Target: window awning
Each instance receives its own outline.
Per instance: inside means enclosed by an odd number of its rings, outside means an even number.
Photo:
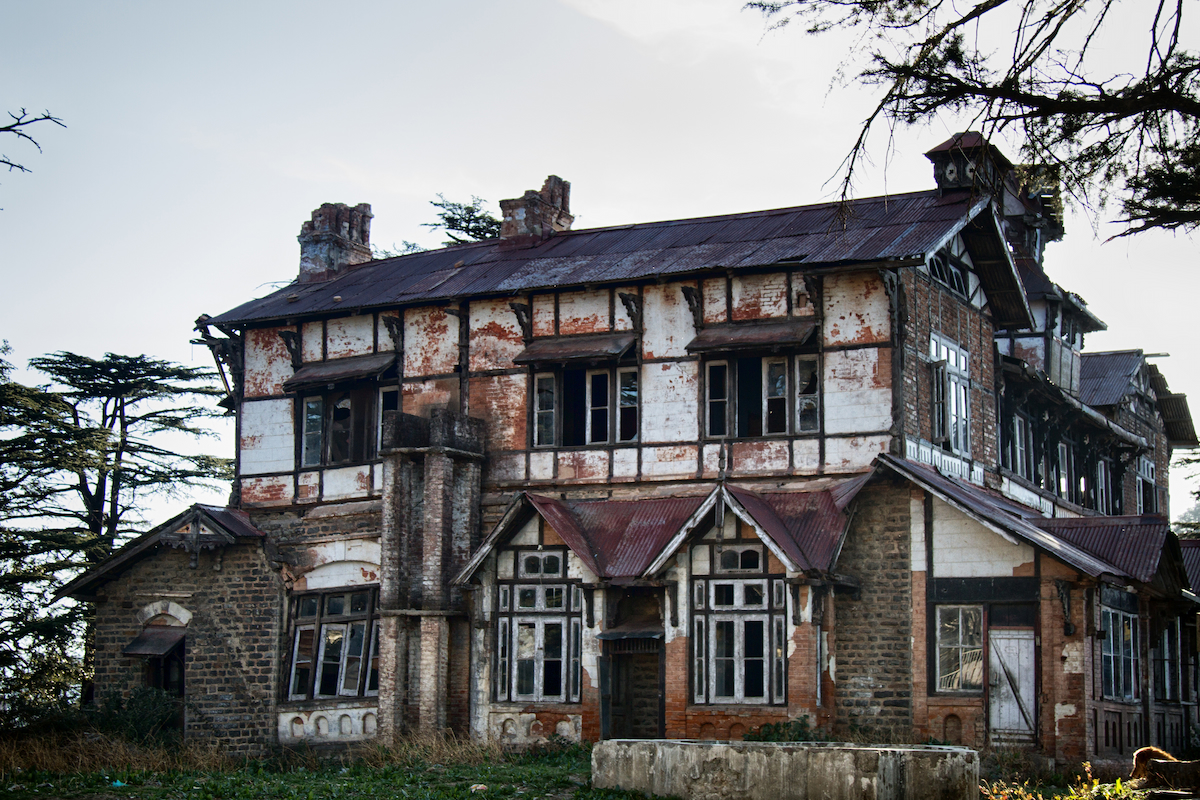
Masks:
[[[534,341],[513,359],[516,364],[560,363],[615,361],[627,353],[637,340],[637,334],[632,332],[565,337],[550,337]]]
[[[649,639],[662,639],[664,635],[664,629],[662,623],[656,619],[632,619],[623,623],[607,629],[598,635],[597,639],[604,640]]]
[[[328,361],[306,364],[299,368],[292,377],[284,382],[283,387],[285,391],[292,391],[302,388],[326,385],[342,381],[377,377],[387,370],[395,361],[395,353],[388,352],[344,358]]]
[[[161,657],[168,653],[185,638],[187,628],[180,626],[149,625],[123,649],[123,654],[127,656],[148,656]]]
[[[800,346],[810,338],[817,324],[814,318],[796,318],[779,321],[717,325],[704,328],[686,346],[687,352],[698,353],[759,349],[780,349]]]

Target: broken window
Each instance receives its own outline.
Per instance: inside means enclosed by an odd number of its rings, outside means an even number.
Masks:
[[[637,441],[639,426],[639,372],[635,366],[612,369],[566,369],[536,374],[534,390],[534,446],[577,446]]]
[[[288,700],[366,696],[378,694],[378,625],[376,617],[377,589],[361,587],[298,595],[292,598],[292,640]]]
[[[817,355],[789,356],[778,356],[733,358],[706,362],[706,430],[709,437],[751,437],[816,432],[820,430],[820,375]]]
[[[966,298],[970,296],[969,266],[960,254],[953,254],[947,249],[932,256],[927,263],[930,275],[938,282],[942,284],[961,297]],[[956,241],[957,248],[961,250],[961,241]]]
[[[932,333],[930,344],[933,373],[931,396],[932,400],[932,439],[954,454],[970,456],[970,394],[969,361],[967,351],[941,336]]]
[[[495,685],[496,699],[502,701],[579,702],[581,687],[582,593],[578,585],[566,579],[566,550],[520,550],[502,553],[499,558],[514,559],[516,580],[501,582],[497,587],[497,639]]]
[[[782,576],[768,575],[766,554],[761,543],[697,545],[708,552],[694,555],[712,566],[711,575],[694,579],[693,687],[695,703],[786,703],[786,645],[785,594]]]
[[[301,463],[303,467],[355,463],[371,460],[376,452],[378,423],[376,408],[385,401],[390,402],[399,395],[380,396],[375,388],[362,388],[301,397],[302,450]]]
[[[964,606],[937,606],[937,691],[942,692],[974,692],[982,690],[983,672],[982,605]]]
[[[1032,427],[1029,418],[1023,414],[1016,414],[1012,420],[1012,430],[1007,465],[1014,473],[1031,482],[1036,479]]]
[[[1135,610],[1125,610],[1102,606],[1101,613],[1102,653],[1102,687],[1104,698],[1111,699],[1133,701],[1139,698],[1140,678],[1138,617]],[[1118,599],[1123,606],[1130,603],[1136,610],[1136,596]],[[1118,595],[1116,590],[1108,590],[1104,595]]]

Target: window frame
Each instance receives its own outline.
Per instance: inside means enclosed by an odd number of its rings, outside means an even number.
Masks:
[[[931,398],[931,441],[941,445],[950,452],[965,457],[970,457],[972,441],[971,424],[971,402],[970,357],[968,351],[940,334],[930,333],[930,352],[932,375]]]
[[[301,469],[315,469],[325,467],[338,467],[366,463],[376,459],[381,445],[383,396],[381,387],[374,385],[340,386],[320,392],[302,392],[297,395],[299,435],[299,465]],[[344,429],[346,433],[345,457],[336,458],[333,451],[335,444],[335,424],[342,430],[340,421],[333,418],[342,401],[349,403],[349,417]],[[319,409],[314,415],[311,410],[315,407]]]
[[[982,604],[939,604],[935,606],[934,625],[934,650],[933,661],[935,666],[934,685],[937,694],[967,695],[978,695],[983,693],[983,680],[986,666],[983,661],[985,650],[985,630]],[[943,621],[943,614],[947,616],[952,612],[958,618],[954,630],[958,633],[955,642],[942,637],[947,628]],[[977,661],[979,670],[978,685],[965,685],[963,677],[971,660]],[[978,638],[977,644],[965,639],[964,634],[968,627],[964,622],[967,613],[975,617],[974,623],[976,627]],[[958,669],[947,670],[943,655],[958,653],[953,662]]]
[[[726,354],[704,361],[703,418],[704,439],[756,439],[819,435],[822,430],[822,378],[820,355],[815,353],[786,353],[778,354],[737,356]],[[749,392],[743,384],[739,362],[759,361],[756,397],[758,415],[750,418],[758,421],[759,433],[751,430],[749,421],[745,425],[739,404]],[[782,395],[772,388],[772,369],[781,366],[775,373],[783,378]]]
[[[290,599],[291,645],[288,650],[287,678],[284,688],[284,702],[319,701],[378,696],[378,585],[344,587],[294,594]],[[335,665],[332,694],[321,691],[326,664]],[[350,605],[350,610],[340,613],[329,612],[329,600],[340,596]],[[337,658],[326,661],[331,635],[341,633]],[[357,653],[353,653],[348,645],[354,641],[353,632],[356,627],[361,630]],[[353,610],[354,595],[366,595],[363,610]],[[305,601],[316,599],[315,609],[311,615],[303,612]],[[351,661],[356,661],[353,686],[347,687]],[[298,686],[299,671],[303,668],[307,670],[303,679]]]
[[[692,703],[699,705],[785,705],[787,701],[787,595],[784,585],[784,575],[769,573],[769,557],[763,545],[755,540],[717,543],[699,542],[692,548],[709,548],[707,559],[711,567],[708,574],[694,576],[692,580]],[[736,552],[738,567],[722,566],[722,554]],[[742,567],[749,552],[757,555],[757,566]],[[758,682],[748,680],[748,666],[759,678]],[[749,628],[758,625],[757,641]],[[758,688],[762,695],[746,694]]]
[[[1138,613],[1101,605],[1101,629],[1104,635],[1101,641],[1101,686],[1103,699],[1131,703],[1140,701],[1140,679],[1141,675],[1139,618]]]
[[[567,548],[517,548],[500,553],[499,558],[513,558],[513,579],[497,581],[495,588],[496,613],[495,628],[496,639],[492,693],[496,702],[576,704],[581,701],[582,590],[580,581],[568,577]],[[549,659],[546,649],[547,630],[558,625],[558,656]],[[548,662],[557,662],[558,693],[547,692]],[[525,679],[523,663],[530,664],[528,678],[533,681],[531,691],[521,691]],[[532,630],[532,640],[529,644],[522,641],[522,630]],[[531,560],[537,560],[538,569],[530,569]]]
[[[593,368],[565,368],[535,371],[533,375],[532,403],[532,447],[537,448],[580,448],[632,444],[640,440],[640,414],[641,391],[640,366],[627,364]],[[566,408],[564,376],[568,372],[582,373],[583,395],[572,401],[580,403],[579,411],[583,426],[580,443],[564,443],[564,418],[573,410]],[[603,377],[607,398],[603,404],[594,406],[595,379]],[[632,417],[632,435],[627,435],[627,422]],[[602,438],[597,438],[596,428],[603,426]],[[631,392],[622,389],[631,385]],[[628,402],[631,393],[633,402]]]

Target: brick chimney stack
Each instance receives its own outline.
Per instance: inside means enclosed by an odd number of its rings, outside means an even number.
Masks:
[[[318,282],[333,278],[350,266],[371,260],[369,239],[371,215],[371,205],[364,203],[351,207],[341,203],[325,203],[312,212],[311,220],[304,223],[298,238],[301,249],[299,279],[301,283]]]
[[[540,191],[529,190],[520,198],[499,201],[502,211],[501,248],[515,248],[534,247],[555,233],[569,230],[574,217],[569,213],[570,183],[554,175],[549,175]]]

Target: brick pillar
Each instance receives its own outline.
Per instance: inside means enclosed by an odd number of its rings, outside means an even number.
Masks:
[[[420,627],[420,684],[419,695],[416,699],[418,714],[416,729],[423,733],[438,733],[446,728],[447,713],[449,624],[446,616],[421,616]]]
[[[407,650],[407,621],[401,617],[393,615],[380,618],[379,657],[378,730],[376,739],[385,744],[394,744],[405,728],[405,698]]]
[[[453,461],[443,452],[434,452],[427,453],[424,464],[423,541],[420,579],[422,603],[421,608],[428,610],[445,610],[445,577],[443,568],[445,553],[449,545],[449,535],[454,512],[453,503]]]

